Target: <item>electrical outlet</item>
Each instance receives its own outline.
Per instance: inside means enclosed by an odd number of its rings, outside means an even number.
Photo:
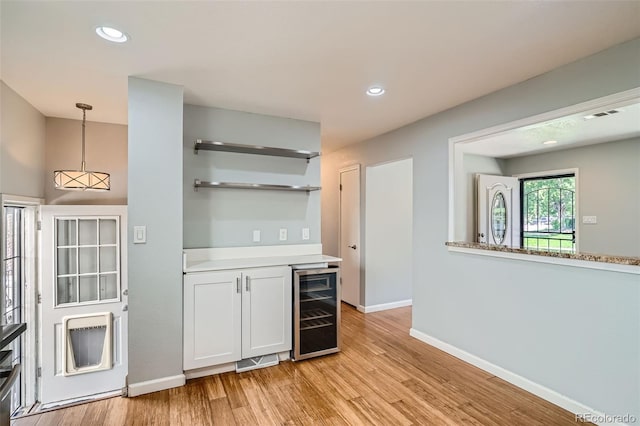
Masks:
[[[585,224],[597,224],[597,216],[583,216],[582,219],[582,223]]]
[[[309,240],[310,237],[309,228],[302,228],[302,240]]]
[[[254,230],[253,233],[253,242],[260,242],[261,240],[261,231],[259,230]]]
[[[279,240],[282,241],[286,241],[287,239],[287,229],[285,228],[281,228],[279,231]]]

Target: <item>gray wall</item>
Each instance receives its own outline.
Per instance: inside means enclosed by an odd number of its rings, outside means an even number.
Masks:
[[[578,185],[579,227],[578,231],[579,251],[587,253],[601,253],[640,257],[640,138],[626,140],[520,157],[505,160],[505,174],[512,175],[570,168],[578,168]],[[584,215],[597,217],[597,224],[591,225],[580,223]]]
[[[86,152],[85,157],[87,170],[99,171],[110,173],[111,185],[111,190],[107,192],[83,191],[67,191],[55,190],[53,182],[53,170],[65,169],[78,170],[81,165],[81,132],[82,120],[76,120],[47,117],[46,122],[45,179],[45,196],[47,204],[127,204],[127,126],[121,125],[86,121]],[[89,118],[92,112],[87,112]],[[93,108],[99,108],[98,104]]]
[[[365,219],[367,224],[365,237],[366,245],[366,287],[365,297],[361,304],[366,307],[410,300],[412,296],[412,267],[413,183],[413,161],[409,158],[366,168],[367,191],[366,196]]]
[[[0,193],[40,198],[44,198],[45,130],[45,117],[23,98],[0,80]]]
[[[129,163],[128,186],[128,212],[129,236],[128,240],[129,326],[129,384],[182,374],[182,187],[182,165],[183,87],[130,77],[128,91],[129,100],[128,107],[128,159]],[[132,227],[139,225],[147,225],[147,244],[132,244]]]
[[[640,290],[637,275],[453,253],[444,246],[448,233],[448,139],[453,137],[594,99],[640,86],[640,39],[635,39],[542,75],[430,117],[373,139],[327,155],[323,160],[323,243],[329,254],[336,254],[338,209],[335,201],[324,205],[324,200],[338,199],[337,186],[333,185],[340,167],[357,162],[366,165],[412,156],[414,160],[413,326],[416,330],[439,339],[593,408],[612,414],[628,413],[640,418]]]
[[[215,108],[184,105],[184,248],[316,243],[320,243],[320,192],[316,191],[311,193],[226,189],[193,189],[194,180],[292,185],[320,185],[320,158],[311,159],[308,165],[305,160],[258,155],[203,151],[194,155],[193,145],[196,139],[201,139],[241,144],[320,151],[320,125],[317,123]],[[288,241],[279,241],[279,228],[288,228]],[[310,240],[302,240],[301,229],[310,227]],[[253,230],[261,230],[261,242],[253,243]]]
[[[455,214],[456,230],[455,235],[463,235],[463,241],[476,241],[475,230],[476,226],[475,222],[476,214],[476,189],[475,174],[503,175],[503,161],[495,158],[465,153],[463,156],[463,165],[462,172],[464,175],[455,180],[462,183],[456,189],[456,197],[462,200],[455,205],[463,207],[456,210]]]

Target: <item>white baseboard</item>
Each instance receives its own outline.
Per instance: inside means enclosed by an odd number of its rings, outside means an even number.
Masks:
[[[394,302],[388,303],[375,305],[365,306],[360,305],[357,307],[358,311],[365,313],[369,313],[397,308],[401,307],[412,306],[412,299],[407,299],[409,300],[405,300]]]
[[[223,364],[209,367],[206,367],[185,371],[185,375],[187,379],[192,379],[214,375],[228,372],[235,371],[237,363],[233,362]]]
[[[133,397],[154,392],[177,387],[184,386],[186,382],[184,373],[179,375],[171,376],[128,385],[128,396]]]
[[[596,419],[606,419],[605,414],[591,408],[559,393],[555,391],[487,361],[463,350],[417,330],[411,327],[410,335],[419,340],[496,376],[543,399],[577,415],[582,415],[591,416],[591,422],[604,425],[618,425],[623,426],[627,423],[612,422],[610,421],[597,422]]]
[[[236,370],[236,362],[232,362],[223,364],[195,369],[185,371],[184,373],[187,379],[192,379],[204,377],[234,371]],[[284,351],[276,354],[279,361],[285,361],[290,359],[290,351]]]

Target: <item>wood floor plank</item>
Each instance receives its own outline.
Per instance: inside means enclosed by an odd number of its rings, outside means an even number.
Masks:
[[[228,373],[224,373],[219,376],[221,380],[224,388],[225,393],[229,401],[230,407],[234,409],[242,407],[247,407],[249,403],[240,385],[239,379],[240,377],[233,372]]]
[[[168,426],[170,423],[170,405],[169,390],[139,396],[135,398],[131,398],[129,402],[129,410],[126,422],[127,425],[137,426],[150,425]]]
[[[365,315],[346,305],[342,305],[342,351],[336,354],[295,362],[282,362],[276,366],[238,374],[233,372],[188,381],[186,386],[132,398],[114,398],[29,416],[12,421],[13,426],[86,425],[159,425],[229,426],[260,425],[431,425],[439,426],[478,425],[488,426],[543,425],[576,426],[573,414],[437,349],[409,336],[411,307],[378,312]]]
[[[213,425],[227,426],[232,426],[237,424],[231,408],[229,403],[226,397],[209,400],[210,409],[212,417],[211,416],[211,421]]]
[[[219,375],[210,376],[203,379],[206,392],[209,399],[212,400],[220,398],[226,398],[226,393],[223,384]]]
[[[64,415],[60,421],[60,424],[67,426],[73,426],[77,425],[79,426],[83,424],[82,420],[90,404],[81,404],[69,408],[65,410]]]
[[[188,382],[183,388],[174,388],[169,390],[169,401],[171,425],[210,425],[212,416],[210,409],[209,399],[206,393],[203,380],[200,379]]]
[[[107,413],[102,424],[105,426],[119,426],[127,424],[130,419],[128,413],[129,405],[133,399],[131,398],[110,398]]]
[[[41,415],[31,415],[29,416],[25,416],[17,419],[12,422],[12,425],[17,426],[35,426],[39,420]]]
[[[82,424],[92,425],[93,424],[103,424],[106,418],[108,411],[110,403],[110,399],[106,399],[97,401],[91,404],[87,404],[87,409],[81,421]]]

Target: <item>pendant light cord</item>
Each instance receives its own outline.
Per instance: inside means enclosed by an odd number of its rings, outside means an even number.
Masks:
[[[85,170],[85,130],[86,114],[86,110],[87,109],[83,108],[83,112],[82,133],[82,156],[81,171],[84,172]]]

